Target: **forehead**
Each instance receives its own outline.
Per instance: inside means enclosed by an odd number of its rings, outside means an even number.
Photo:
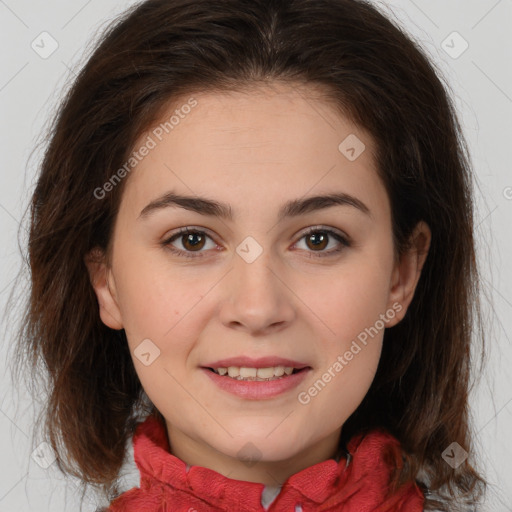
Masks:
[[[280,84],[235,92],[201,92],[182,97],[168,105],[159,118],[139,139],[134,150],[145,145],[151,146],[145,157],[139,161],[130,175],[125,192],[130,204],[142,208],[148,200],[171,190],[184,194],[214,197],[220,201],[232,204],[234,217],[250,213],[248,206],[275,203],[277,209],[282,203],[283,195],[293,199],[318,192],[340,191],[364,197],[371,202],[386,201],[382,196],[384,189],[376,171],[374,141],[367,132],[339,113],[333,104],[323,100],[318,90]]]

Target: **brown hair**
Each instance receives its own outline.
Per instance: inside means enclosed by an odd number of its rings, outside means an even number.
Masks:
[[[474,249],[471,174],[468,152],[453,104],[436,71],[420,47],[396,24],[364,0],[148,0],[128,10],[103,34],[101,41],[79,74],[56,115],[31,204],[31,221],[28,250],[31,275],[31,295],[20,333],[19,356],[48,381],[49,399],[45,412],[45,429],[63,470],[113,493],[135,421],[134,411],[143,403],[144,394],[134,368],[124,332],[110,329],[101,322],[97,302],[83,258],[94,246],[107,249],[125,179],[101,200],[93,194],[127,161],[136,141],[172,100],[197,91],[241,90],[273,81],[320,86],[345,116],[368,131],[376,142],[378,171],[390,197],[395,248],[401,254],[415,225],[423,219],[433,231],[430,250],[408,312],[399,324],[385,331],[381,360],[373,384],[360,406],[343,426],[341,443],[378,425],[387,429],[402,442],[405,464],[395,477],[393,490],[403,482],[414,478],[426,492],[426,509],[451,510],[452,495],[463,495],[470,504],[480,498],[486,482],[470,463],[473,453],[468,407],[471,361],[470,346],[475,324],[480,326],[479,280]],[[471,454],[456,470],[443,460],[442,452],[454,441]],[[479,328],[478,342],[485,338]]]

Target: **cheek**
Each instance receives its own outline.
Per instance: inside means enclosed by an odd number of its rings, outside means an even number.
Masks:
[[[140,261],[138,265],[125,269],[118,295],[122,298],[120,305],[127,338],[137,374],[145,391],[155,405],[161,410],[167,410],[169,398],[175,403],[179,403],[181,413],[188,411],[197,413],[195,402],[191,401],[183,386],[187,379],[191,352],[200,337],[205,321],[203,296],[207,293],[209,284],[204,282],[181,281],[176,269],[163,268],[161,265]],[[149,353],[145,360],[138,356]]]
[[[344,354],[348,351],[344,350],[332,357],[328,365],[322,368],[308,386],[299,390],[297,395],[298,411],[302,417],[318,417],[322,423],[322,432],[331,432],[343,425],[359,406],[368,392],[376,372],[380,356],[381,346],[381,337],[376,337],[366,347],[359,343],[359,353],[352,355],[349,361]]]
[[[330,278],[317,282],[316,292],[308,294],[307,304],[316,317],[322,319],[322,336],[316,336],[317,342],[316,352],[319,356],[319,367],[312,384],[300,390],[303,394],[298,396],[298,402],[313,414],[325,415],[325,411],[330,411],[332,427],[343,423],[357,408],[366,394],[374,378],[380,358],[383,336],[386,324],[394,318],[394,311],[388,311],[389,281],[390,261],[361,257],[341,268],[335,279]]]
[[[335,277],[331,274],[315,281],[315,287],[311,287],[311,283],[303,282],[304,289],[300,296],[307,297],[307,305],[314,314],[323,321],[330,345],[341,349],[347,341],[354,339],[362,332],[375,325],[388,306],[389,294],[389,275],[391,271],[384,262],[369,258],[355,258],[353,261],[339,267]],[[382,330],[381,321],[377,327]]]
[[[194,311],[208,290],[208,283],[197,281],[192,283],[181,276],[179,267],[166,265],[164,258],[149,258],[147,252],[140,254],[133,254],[129,261],[119,263],[116,278],[119,305],[128,339],[131,345],[142,339],[147,338],[158,340],[159,345],[166,343],[166,340],[173,339],[173,344],[179,343],[183,337],[181,332],[186,324],[189,330],[188,315],[193,315]],[[196,316],[194,325],[201,325]]]
[[[373,381],[379,363],[382,345],[382,331],[369,335],[364,330],[367,324],[366,317],[359,312],[359,317],[349,316],[343,312],[338,314],[339,322],[334,324],[337,331],[337,338],[335,342],[323,341],[317,349],[317,353],[322,353],[322,361],[311,378],[304,386],[297,390],[296,401],[296,416],[306,419],[312,417],[319,418],[321,425],[321,429],[313,429],[309,434],[315,438],[328,432],[332,432],[344,424],[360,405],[367,393]]]

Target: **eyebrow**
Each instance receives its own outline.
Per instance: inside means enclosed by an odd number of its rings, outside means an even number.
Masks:
[[[177,207],[192,211],[202,215],[218,217],[232,222],[234,217],[233,211],[230,205],[211,199],[195,196],[188,196],[177,194],[171,191],[154,200],[142,209],[139,218],[144,218],[157,211],[171,207]],[[340,192],[330,194],[290,200],[281,207],[278,213],[278,221],[288,218],[296,217],[335,206],[349,206],[355,208],[369,217],[373,218],[370,210],[362,201],[355,197],[346,193]]]

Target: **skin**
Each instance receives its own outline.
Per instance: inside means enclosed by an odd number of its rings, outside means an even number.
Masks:
[[[127,179],[115,225],[109,257],[95,250],[86,259],[104,323],[113,329],[125,329],[136,371],[147,394],[165,418],[172,453],[187,463],[210,468],[230,478],[273,485],[282,484],[291,474],[335,456],[342,426],[364,398],[375,375],[381,351],[384,328],[370,339],[368,343],[308,404],[301,404],[296,396],[311,387],[347,351],[358,335],[398,304],[401,310],[385,324],[389,328],[403,319],[414,293],[432,237],[428,225],[420,223],[413,234],[411,249],[398,260],[394,256],[389,198],[378,176],[372,154],[375,147],[370,135],[337,113],[333,106],[321,100],[312,88],[275,84],[244,92],[193,94],[199,104],[141,161]],[[262,400],[241,399],[216,388],[199,367],[209,362],[237,355],[261,356],[276,355],[307,363],[312,369],[300,387],[274,398]],[[177,193],[211,198],[230,205],[235,215],[233,222],[179,208],[166,207],[140,218],[143,207],[170,190]],[[286,201],[334,191],[352,194],[368,206],[371,217],[351,206],[335,206],[277,222],[277,211]],[[162,243],[180,228],[189,226],[207,231],[198,242],[203,258],[189,258],[171,253]],[[332,236],[318,249],[304,231],[311,226],[337,231],[349,239],[351,246],[344,247]],[[349,134],[356,134],[367,148],[355,161],[349,161],[337,148]],[[147,367],[132,352],[147,338],[160,349],[160,355]],[[262,247],[263,253],[249,264],[235,250],[250,235]],[[259,450],[258,463],[249,466],[238,453],[249,441]],[[172,247],[197,255],[185,234],[172,241]],[[161,119],[166,121],[187,99],[173,104]],[[331,256],[313,257],[339,247],[343,250]],[[142,145],[150,130],[139,138]]]

